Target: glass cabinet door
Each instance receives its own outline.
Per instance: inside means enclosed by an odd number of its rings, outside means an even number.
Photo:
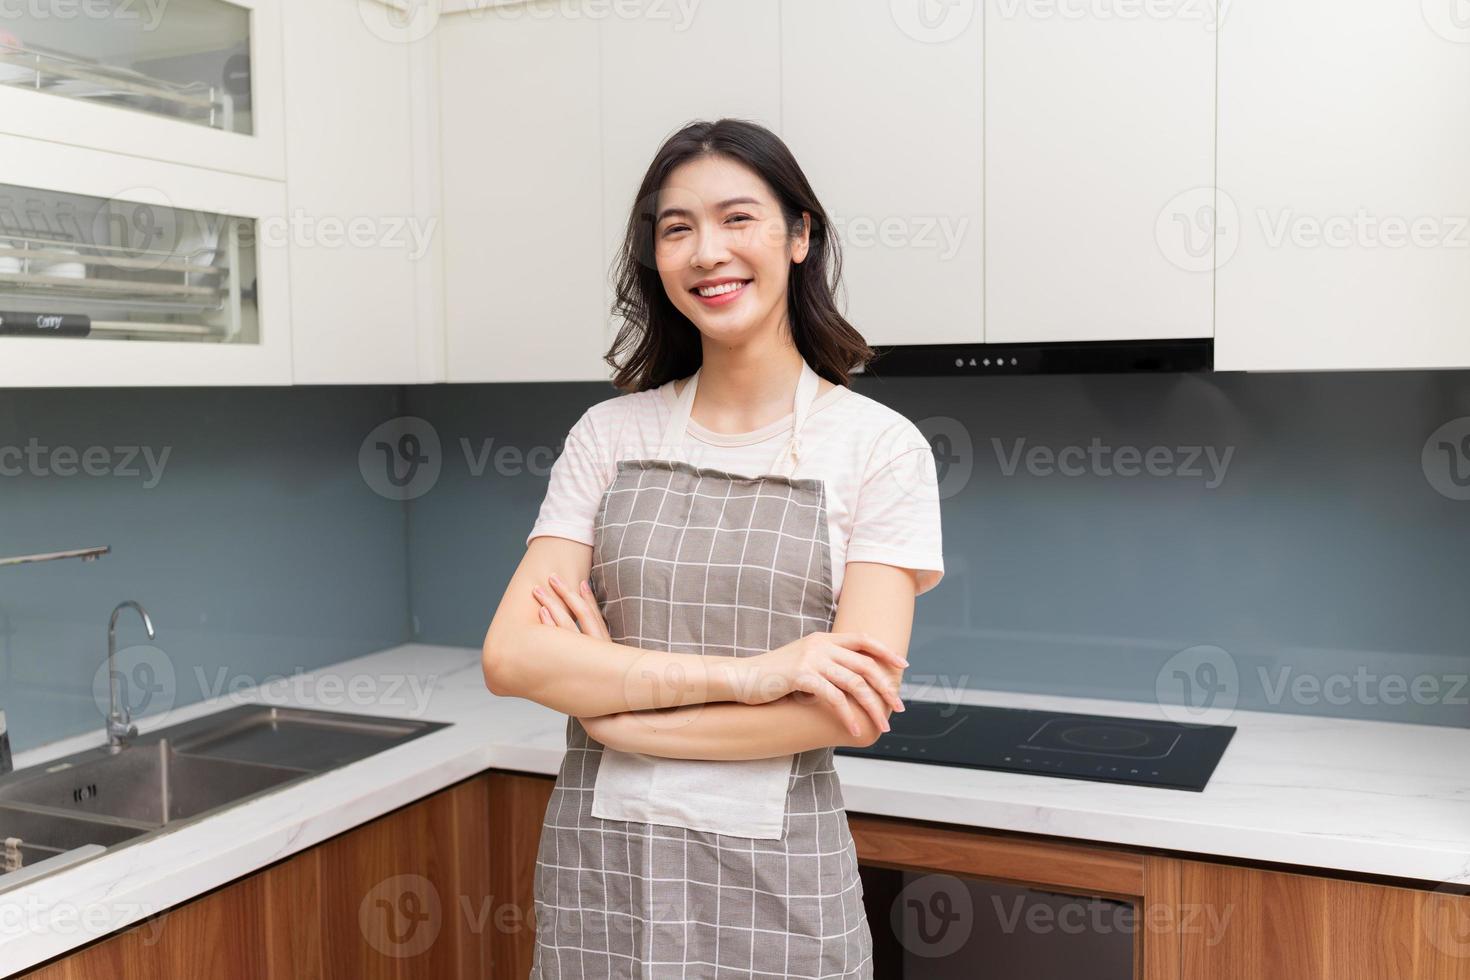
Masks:
[[[251,34],[251,10],[223,0],[169,0],[165,4],[136,0],[95,0],[73,3],[35,1],[15,4],[10,16],[0,17],[0,85],[24,88],[74,100],[129,109],[239,134],[253,133]]]
[[[109,199],[19,186],[0,185],[0,336],[33,336],[237,344],[257,344],[260,338],[256,265],[256,222],[252,219],[174,207],[161,201]]]

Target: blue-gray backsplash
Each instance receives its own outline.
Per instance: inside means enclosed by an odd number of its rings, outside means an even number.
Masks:
[[[906,414],[931,438],[939,463],[946,576],[919,601],[907,677],[917,698],[959,686],[1165,702],[1179,720],[1226,721],[1230,707],[1470,726],[1470,372],[1387,372],[1370,374],[1053,376],[973,379],[857,379],[854,387]],[[409,579],[416,635],[426,642],[477,645],[521,553],[564,433],[588,405],[617,393],[605,385],[570,384],[419,387],[408,392],[408,411],[434,422],[445,462],[433,489],[412,503]]]
[[[136,614],[128,610],[118,619],[119,670],[130,701],[141,717],[255,683],[296,684],[302,672],[407,640],[406,505],[369,491],[358,468],[358,449],[365,433],[384,418],[399,414],[404,392],[398,387],[352,388],[0,390],[0,557],[110,544],[113,552],[89,564],[75,559],[0,568],[0,700],[17,750],[92,729],[101,731],[108,696],[104,671],[109,613],[123,599],[140,601],[155,622],[156,638],[150,643]]]
[[[1181,720],[1227,720],[1232,707],[1470,727],[1470,371],[1360,374],[1043,377],[856,380],[857,389],[902,411],[929,435],[938,455],[947,576],[919,601],[908,674],[916,698],[963,686],[1165,702]],[[131,613],[119,622],[124,687],[143,715],[256,681],[272,681],[408,640],[476,647],[520,555],[566,431],[587,406],[617,393],[605,384],[571,383],[248,389],[4,390],[0,396],[0,555],[109,544],[114,553],[101,559],[0,568],[0,699],[18,749],[102,725],[107,613],[128,597],[146,605],[159,631],[151,644]]]

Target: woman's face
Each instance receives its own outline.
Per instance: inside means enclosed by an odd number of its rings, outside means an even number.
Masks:
[[[654,231],[654,255],[664,288],[674,304],[709,339],[735,347],[766,328],[776,328],[785,322],[790,263],[804,261],[808,247],[807,217],[798,239],[790,239],[776,198],[760,176],[741,163],[719,156],[705,156],[685,162],[670,173],[658,195]]]

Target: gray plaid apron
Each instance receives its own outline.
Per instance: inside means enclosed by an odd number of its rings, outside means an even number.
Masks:
[[[830,746],[789,755],[779,764],[785,798],[778,793],[780,836],[737,835],[696,828],[720,815],[681,805],[675,792],[659,798],[660,774],[671,773],[665,787],[718,787],[725,760],[696,762],[704,777],[688,771],[689,760],[657,760],[650,785],[650,819],[603,819],[591,811],[633,813],[646,801],[598,788],[599,766],[615,753],[591,738],[576,717],[568,717],[567,750],[544,817],[534,877],[536,936],[531,980],[742,980],[872,978],[872,944],[855,853]],[[591,583],[613,641],[642,648],[727,656],[751,656],[786,644],[812,631],[830,631],[835,615],[824,482],[776,473],[751,478],[668,458],[681,448],[699,371],[686,384],[655,459],[622,460],[595,518]],[[817,387],[816,374],[805,364],[795,400],[793,436],[773,469],[793,469],[799,458],[799,434]],[[635,756],[633,772],[651,757]]]

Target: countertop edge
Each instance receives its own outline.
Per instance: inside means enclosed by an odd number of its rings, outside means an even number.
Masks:
[[[11,976],[253,872],[489,769],[554,777],[564,750],[565,715],[520,699],[498,698],[484,690],[475,649],[409,643],[317,669],[312,676],[424,676],[433,695],[420,715],[454,724],[353,764],[305,780],[140,844],[135,843],[0,895],[0,976]],[[1143,812],[1151,805],[1169,806],[1163,790],[1095,783],[1088,791],[1112,805],[1068,805],[1066,797],[1088,799],[1076,781],[837,755],[836,762],[849,813],[935,822],[976,829],[1028,833],[1090,843],[1294,866],[1304,874],[1322,871],[1417,880],[1425,886],[1470,884],[1470,827],[1462,840],[1377,839],[1248,825],[1240,818],[1206,822]],[[179,708],[162,719],[139,720],[144,731],[222,709],[243,700],[352,710],[311,697],[274,696],[264,688]],[[100,741],[90,733],[21,753],[16,768],[66,754]],[[1372,737],[1405,737],[1404,728],[1442,734],[1442,728],[1353,721],[1337,727]],[[1304,732],[1303,739],[1331,737],[1333,722],[1290,717],[1256,722]],[[374,703],[355,706],[360,713],[404,716],[404,711]],[[1004,692],[973,692],[981,698],[1022,701],[1047,700]],[[1079,707],[1121,703],[1050,698]],[[491,717],[506,724],[492,733],[482,730]],[[1221,767],[1222,791],[1231,792],[1229,771]],[[382,766],[392,756],[416,765]],[[1301,788],[1284,783],[1279,792]]]

